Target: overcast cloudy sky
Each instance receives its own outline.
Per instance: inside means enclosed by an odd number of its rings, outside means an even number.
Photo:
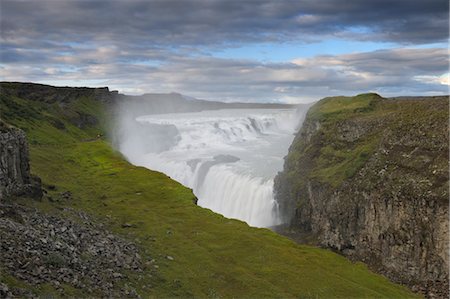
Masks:
[[[305,102],[332,95],[351,95],[363,92],[377,92],[384,96],[407,95],[431,95],[448,94],[449,78],[449,0],[369,0],[223,1],[206,0],[116,1],[74,0],[69,1],[51,0],[16,1],[0,0],[1,36],[0,77],[2,81],[28,81],[63,86],[108,86],[123,93],[136,94],[151,92],[178,92],[198,98],[229,101],[258,101]]]

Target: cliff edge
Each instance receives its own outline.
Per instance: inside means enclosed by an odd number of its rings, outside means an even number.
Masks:
[[[42,198],[42,192],[40,179],[30,174],[28,146],[25,133],[21,130],[6,124],[0,119],[0,200],[10,196],[27,196],[35,198]]]
[[[335,97],[322,99],[310,109],[302,128],[296,136],[285,160],[284,170],[275,178],[275,194],[280,207],[290,224],[289,230],[299,233],[322,246],[334,249],[355,260],[363,261],[376,271],[384,274],[394,281],[405,284],[429,297],[448,297],[449,234],[448,203],[449,180],[448,163],[449,137],[448,133],[449,103],[448,97],[385,99],[376,94],[366,94],[353,97]]]

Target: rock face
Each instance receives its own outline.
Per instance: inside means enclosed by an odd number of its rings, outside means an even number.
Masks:
[[[448,97],[420,99],[384,99],[376,95],[364,95],[353,98],[326,98],[311,108],[303,127],[297,135],[286,159],[284,169],[275,179],[276,197],[291,225],[291,229],[312,236],[320,245],[334,249],[353,259],[365,262],[373,269],[430,297],[448,297],[449,238],[448,199],[449,174],[448,169]]]
[[[41,184],[39,178],[35,177],[30,174],[28,147],[25,134],[23,131],[7,125],[0,120],[0,200],[9,196],[28,196],[36,198],[42,198],[42,193]]]

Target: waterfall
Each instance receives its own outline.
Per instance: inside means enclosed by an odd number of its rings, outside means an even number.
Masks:
[[[210,209],[227,217],[243,220],[253,227],[268,227],[281,224],[281,219],[276,202],[273,197],[273,179],[278,171],[282,169],[284,157],[293,138],[293,134],[299,122],[299,115],[295,109],[224,109],[218,110],[186,113],[156,114],[137,117],[120,142],[120,151],[134,164],[162,172],[186,186],[192,188],[194,193],[198,198],[198,205]]]

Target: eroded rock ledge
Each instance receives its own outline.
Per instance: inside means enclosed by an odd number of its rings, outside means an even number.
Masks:
[[[35,198],[42,198],[42,191],[40,179],[30,174],[28,146],[25,134],[22,130],[13,127],[6,124],[0,120],[0,201],[6,197],[15,196],[27,196]]]

